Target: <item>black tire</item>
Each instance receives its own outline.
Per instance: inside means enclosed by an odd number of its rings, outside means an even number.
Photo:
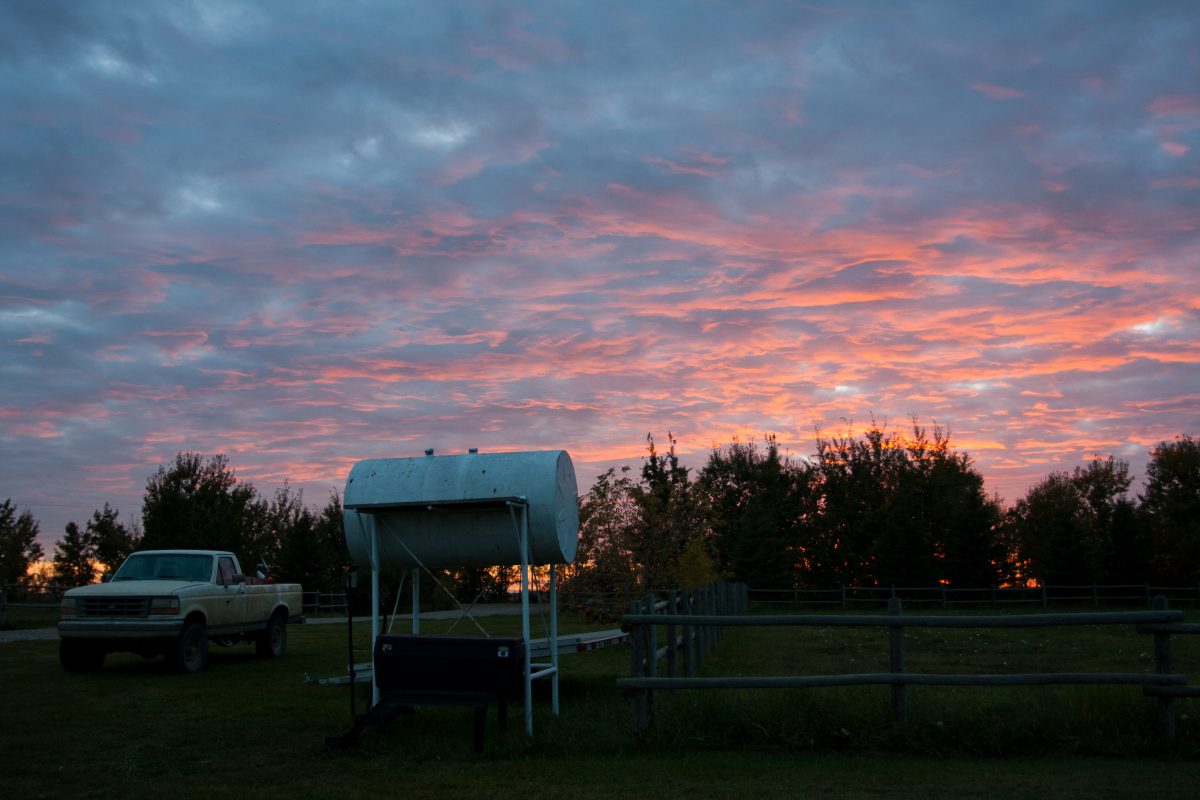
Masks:
[[[203,623],[197,622],[188,622],[179,636],[167,654],[170,665],[177,671],[189,674],[197,673],[202,671],[206,668],[208,653],[208,641],[206,629]]]
[[[286,619],[280,614],[276,613],[270,618],[265,629],[256,636],[256,653],[259,658],[269,659],[283,656],[286,650],[287,636]]]
[[[90,642],[67,638],[60,639],[59,655],[62,668],[68,672],[86,672],[99,670],[102,666],[106,656],[106,652],[95,644]]]

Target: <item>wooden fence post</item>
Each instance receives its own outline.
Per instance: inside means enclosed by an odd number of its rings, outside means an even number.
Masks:
[[[713,651],[714,639],[716,635],[712,625],[706,624],[704,627],[704,645],[700,652],[701,660],[701,664],[708,660],[708,654]],[[701,613],[705,616],[713,616],[713,584],[704,585],[704,593],[703,600],[704,608]]]
[[[1168,695],[1160,695],[1158,699],[1159,711],[1159,731],[1160,737],[1166,740],[1174,740],[1176,729],[1176,722],[1174,708],[1172,704],[1172,697]],[[1171,634],[1164,632],[1154,633],[1155,665],[1157,674],[1169,674],[1171,670]],[[1166,596],[1159,595],[1154,598],[1153,605],[1153,610],[1166,610],[1170,607]]]
[[[645,668],[643,652],[644,623],[633,623],[630,640],[631,652],[631,678],[645,677]],[[634,704],[634,716],[635,730],[640,733],[648,729],[649,725],[649,714],[648,691],[640,689],[636,689],[633,696]],[[639,614],[642,610],[642,603],[635,599],[631,604],[630,614]]]
[[[894,674],[901,674],[905,673],[904,630],[902,625],[897,624],[889,628],[890,671]],[[902,734],[907,734],[907,706],[906,685],[900,683],[891,685],[891,705],[895,727]],[[899,597],[893,596],[888,600],[888,613],[899,618],[902,614],[902,603]]]
[[[685,624],[682,628],[684,655],[684,675],[691,678],[695,673],[695,644],[696,626]],[[686,589],[681,592],[681,606],[684,614],[690,615],[694,613],[694,593]]]
[[[677,629],[675,623],[669,623],[666,628],[668,649],[667,656],[668,663],[667,672],[669,677],[677,677],[677,654],[678,648]],[[678,613],[678,592],[672,589],[668,593],[668,602],[667,611],[672,616]]]
[[[644,644],[647,662],[646,675],[650,677],[657,677],[658,650],[657,643],[657,625],[651,623],[645,627],[645,640]],[[656,601],[655,596],[651,593],[647,593],[644,600],[644,609],[643,613],[652,615],[656,613],[655,609]]]

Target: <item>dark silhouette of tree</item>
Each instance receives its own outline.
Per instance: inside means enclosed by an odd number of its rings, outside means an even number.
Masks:
[[[1155,554],[1155,568],[1160,580],[1178,584],[1190,584],[1200,579],[1200,442],[1187,434],[1170,442],[1160,442],[1153,450],[1147,468],[1147,479],[1138,509]]]
[[[115,571],[129,554],[138,548],[141,538],[136,531],[132,531],[118,520],[119,512],[105,503],[103,509],[95,511],[86,526],[85,538],[94,559],[99,565],[103,573],[110,574]]]
[[[670,588],[679,584],[678,567],[682,556],[690,541],[703,537],[704,525],[703,512],[699,505],[686,468],[681,466],[676,451],[676,439],[668,432],[669,450],[663,455],[658,454],[652,434],[646,436],[648,453],[644,460],[641,472],[641,482],[631,487],[631,496],[640,511],[640,518],[629,543],[632,556],[640,576],[640,585],[647,590]]]
[[[875,582],[877,558],[882,554],[886,562],[884,571],[891,576],[895,559],[891,540],[906,533],[895,523],[889,525],[888,518],[905,456],[904,448],[895,436],[874,423],[861,439],[849,434],[827,438],[818,433],[816,458],[812,465],[813,477],[801,544],[801,553],[808,572],[802,579],[806,585],[823,586],[869,584]],[[925,547],[909,554],[921,565],[932,558]],[[887,532],[881,541],[880,532]]]
[[[65,527],[64,537],[56,543],[52,571],[54,581],[62,585],[71,586],[79,586],[92,583],[95,579],[94,548],[88,536],[80,530],[76,522],[69,522]]]
[[[982,476],[975,470],[968,455],[953,450],[948,433],[935,425],[931,436],[914,417],[909,435],[889,431],[875,422],[859,437],[852,434],[824,438],[818,431],[816,456],[808,470],[799,537],[800,583],[811,586],[861,585],[930,586],[940,582],[953,586],[995,586],[1001,578],[1005,551],[996,535],[1000,519],[999,503],[984,493]]]
[[[300,496],[296,496],[293,510],[287,514],[286,523],[281,530],[278,554],[272,564],[274,578],[282,582],[297,582],[312,590],[340,590],[348,557],[345,544],[341,501],[337,493],[333,493],[324,508],[315,513],[299,504]],[[279,503],[282,508],[292,507],[291,503]]]
[[[235,553],[245,569],[252,569],[257,562],[269,528],[266,504],[259,501],[253,485],[238,480],[223,454],[206,458],[197,452],[178,453],[171,467],[162,466],[148,480],[143,505],[143,530],[142,547],[146,549],[177,548],[195,548],[229,550]]]
[[[625,466],[621,470],[611,469],[600,475],[580,501],[580,524],[576,558],[563,572],[563,590],[588,596],[598,614],[607,615],[618,614],[627,609],[627,601],[637,594],[637,579],[632,544],[642,524],[640,507],[633,501],[634,482],[628,477],[629,467]]]
[[[45,551],[37,541],[39,526],[28,509],[18,515],[10,499],[6,499],[0,506],[0,583],[29,582],[28,569],[43,557]]]
[[[1081,516],[1082,498],[1066,472],[1054,472],[1032,487],[1009,513],[1009,522],[1030,576],[1042,584],[1072,584],[1091,583],[1095,572],[1094,561],[1089,557]]]
[[[1129,502],[1125,495],[1130,483],[1127,463],[1110,456],[1106,459],[1097,458],[1070,473],[1056,472],[1034,485],[1009,513],[1009,522],[1031,575],[1043,584],[1086,584],[1112,579],[1127,581],[1144,579],[1144,564],[1128,563],[1122,567],[1114,562],[1119,554],[1132,555],[1136,553],[1137,540]]]
[[[774,436],[765,438],[765,449],[760,451],[755,443],[733,442],[726,447],[714,447],[705,466],[697,477],[696,490],[706,509],[718,570],[735,580],[750,582],[762,588],[792,588],[796,582],[797,528],[802,505],[797,495],[798,485],[804,483],[807,474],[781,457]]]
[[[1008,577],[1005,547],[997,535],[1002,517],[1000,502],[985,493],[983,476],[975,470],[968,454],[956,452],[951,445],[949,433],[935,425],[931,436],[914,420],[912,433],[907,442],[908,466],[903,475],[902,485],[919,526],[926,534],[932,554],[931,575],[935,580],[951,587],[995,587]]]

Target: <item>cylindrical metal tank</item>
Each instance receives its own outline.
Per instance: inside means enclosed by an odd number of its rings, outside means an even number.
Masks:
[[[578,491],[573,465],[566,451],[542,451],[435,456],[429,450],[424,457],[364,460],[353,465],[343,496],[346,541],[352,560],[363,565],[370,564],[371,536],[379,529],[379,563],[375,567],[455,567],[509,565],[521,562],[518,530],[503,499],[524,498],[527,504],[531,561],[536,564],[569,563],[574,559],[578,538]]]

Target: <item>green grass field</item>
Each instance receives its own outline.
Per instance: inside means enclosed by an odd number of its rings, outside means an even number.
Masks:
[[[886,688],[753,692],[662,693],[655,702],[653,730],[640,741],[633,737],[631,704],[613,684],[630,670],[625,647],[563,659],[561,718],[553,719],[545,696],[536,700],[534,740],[522,736],[519,705],[510,711],[510,731],[500,736],[490,714],[485,752],[478,756],[471,748],[471,711],[463,709],[423,709],[371,734],[352,750],[326,751],[323,739],[349,725],[348,688],[305,685],[303,675],[330,676],[345,672],[345,628],[340,625],[292,626],[288,654],[278,661],[258,661],[249,646],[213,649],[208,672],[189,677],[165,673],[161,661],[112,654],[101,673],[68,675],[60,670],[53,641],[0,644],[0,786],[10,798],[253,796],[257,798],[394,797],[495,797],[512,793],[580,797],[927,797],[966,794],[1003,797],[1190,797],[1200,777],[1200,700],[1178,700],[1180,740],[1166,748],[1154,736],[1155,706],[1136,687],[997,689],[911,688],[909,702],[912,726],[906,739],[890,731]],[[909,634],[908,662],[913,671],[1104,670],[1146,668],[1150,638],[1115,629],[1086,628],[1004,632],[914,631]],[[794,674],[876,670],[886,666],[886,635],[881,631],[819,628],[732,630],[705,667],[709,674]],[[1200,643],[1176,637],[1177,670],[1197,674]],[[488,619],[483,624],[496,636],[515,632],[515,619]],[[366,625],[355,632],[366,658]],[[567,620],[564,633],[585,627]]]

